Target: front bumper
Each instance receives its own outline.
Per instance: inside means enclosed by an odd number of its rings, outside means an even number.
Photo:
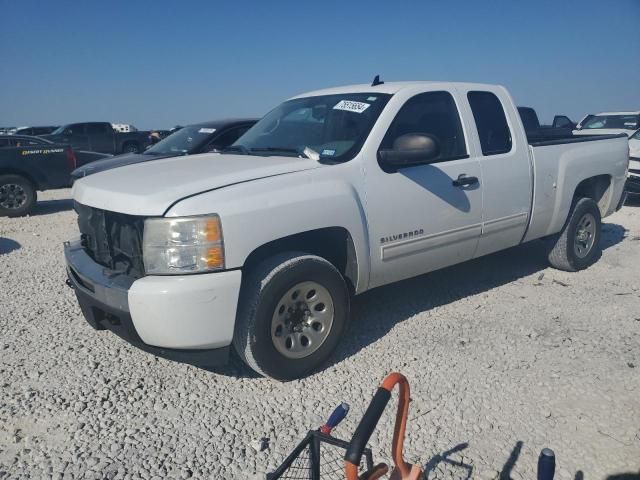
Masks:
[[[108,329],[136,347],[164,358],[205,367],[210,367],[226,363],[232,339],[241,277],[241,271],[233,271],[196,275],[174,276],[150,276],[137,279],[108,270],[92,260],[78,242],[66,242],[64,246],[68,278],[67,282],[74,290],[84,316],[91,326],[98,330]]]

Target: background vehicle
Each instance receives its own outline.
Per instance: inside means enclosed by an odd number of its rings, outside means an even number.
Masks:
[[[539,137],[543,137],[547,138],[551,136],[564,137],[570,137],[575,124],[567,116],[559,115],[554,116],[553,125],[541,125],[536,112],[532,107],[516,107],[520,115],[525,131],[530,140]]]
[[[70,172],[77,167],[79,160],[86,162],[105,157],[105,154],[93,152],[74,152],[69,145],[53,143],[43,138],[18,135],[0,136],[0,216],[20,216],[28,214],[35,204],[37,199],[36,191],[68,187],[71,182]]]
[[[34,127],[21,127],[17,129],[13,133],[20,135],[24,135],[37,136],[42,135],[49,134],[56,130],[59,126],[36,126]]]
[[[112,330],[139,347],[159,355],[204,366],[224,362],[232,345],[246,364],[263,375],[283,380],[302,377],[326,361],[347,330],[351,295],[550,235],[554,243],[548,259],[555,268],[575,272],[598,260],[601,220],[621,206],[628,161],[628,142],[625,136],[595,136],[528,140],[518,113],[506,89],[498,86],[461,83],[425,82],[373,83],[317,91],[295,97],[272,110],[222,154],[206,154],[122,167],[76,181],[73,192],[82,240],[65,244],[68,275],[85,317],[95,328]]]
[[[635,197],[640,197],[640,130],[638,130],[629,138],[629,152],[630,156],[629,169],[629,176],[627,182],[626,188],[629,194]]]
[[[632,111],[630,112],[606,112],[593,115],[589,115],[582,120],[576,130],[572,131],[576,135],[613,134],[618,134],[623,133],[630,137],[634,132],[640,128],[640,111]]]
[[[103,160],[76,169],[72,174],[73,180],[95,173],[122,166],[163,158],[208,152],[227,147],[233,143],[255,123],[257,119],[228,119],[201,123],[188,126],[176,131],[143,152],[138,154],[126,154]]]
[[[140,131],[124,133],[117,132],[109,122],[85,122],[65,125],[60,127],[50,134],[42,137],[57,143],[68,143],[75,149],[114,154],[127,153],[137,153],[143,151],[145,147],[149,144],[148,136],[150,132],[144,131]]]

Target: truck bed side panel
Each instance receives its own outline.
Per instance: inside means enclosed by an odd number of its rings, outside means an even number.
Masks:
[[[614,212],[624,187],[628,162],[628,141],[621,137],[579,142],[550,144],[530,147],[534,173],[534,192],[531,219],[524,241],[536,239],[559,232],[562,228],[568,215],[576,188],[580,182],[588,178],[600,175],[607,175],[611,177],[611,185],[601,204],[601,213],[603,217]]]

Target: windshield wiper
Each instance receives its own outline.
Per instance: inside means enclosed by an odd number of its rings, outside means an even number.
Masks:
[[[242,154],[249,155],[250,155],[250,152],[248,148],[242,145],[232,145],[227,147],[220,150],[219,152],[221,153],[234,152],[238,152]]]
[[[312,154],[317,153],[307,147],[304,149],[299,149],[287,147],[262,147],[260,148],[253,148],[249,150],[252,152],[273,152],[292,153],[297,156],[301,156],[308,159],[312,159],[315,155]]]

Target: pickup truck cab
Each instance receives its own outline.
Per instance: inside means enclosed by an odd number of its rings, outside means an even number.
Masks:
[[[640,128],[640,111],[630,111],[626,112],[605,112],[593,115],[588,115],[581,121],[573,132],[576,135],[618,134],[623,133],[629,137]]]
[[[48,135],[41,135],[42,137],[57,143],[66,143],[71,145],[74,149],[81,150],[86,150],[110,154],[133,153],[141,152],[149,143],[148,136],[150,132],[136,131],[123,133],[115,130],[110,122],[84,122],[64,125],[58,128]]]
[[[625,136],[576,137],[528,140],[517,109],[505,88],[493,85],[431,82],[375,83],[315,91],[294,97],[272,110],[226,151],[122,167],[77,180],[73,191],[81,238],[65,244],[68,276],[87,321],[97,329],[109,329],[150,353],[209,367],[225,360],[231,347],[258,373],[281,380],[302,377],[323,364],[347,331],[351,296],[380,286],[452,265],[549,235],[555,240],[548,259],[555,267],[573,272],[587,267],[598,258],[601,219],[620,208],[628,163],[628,142]]]

